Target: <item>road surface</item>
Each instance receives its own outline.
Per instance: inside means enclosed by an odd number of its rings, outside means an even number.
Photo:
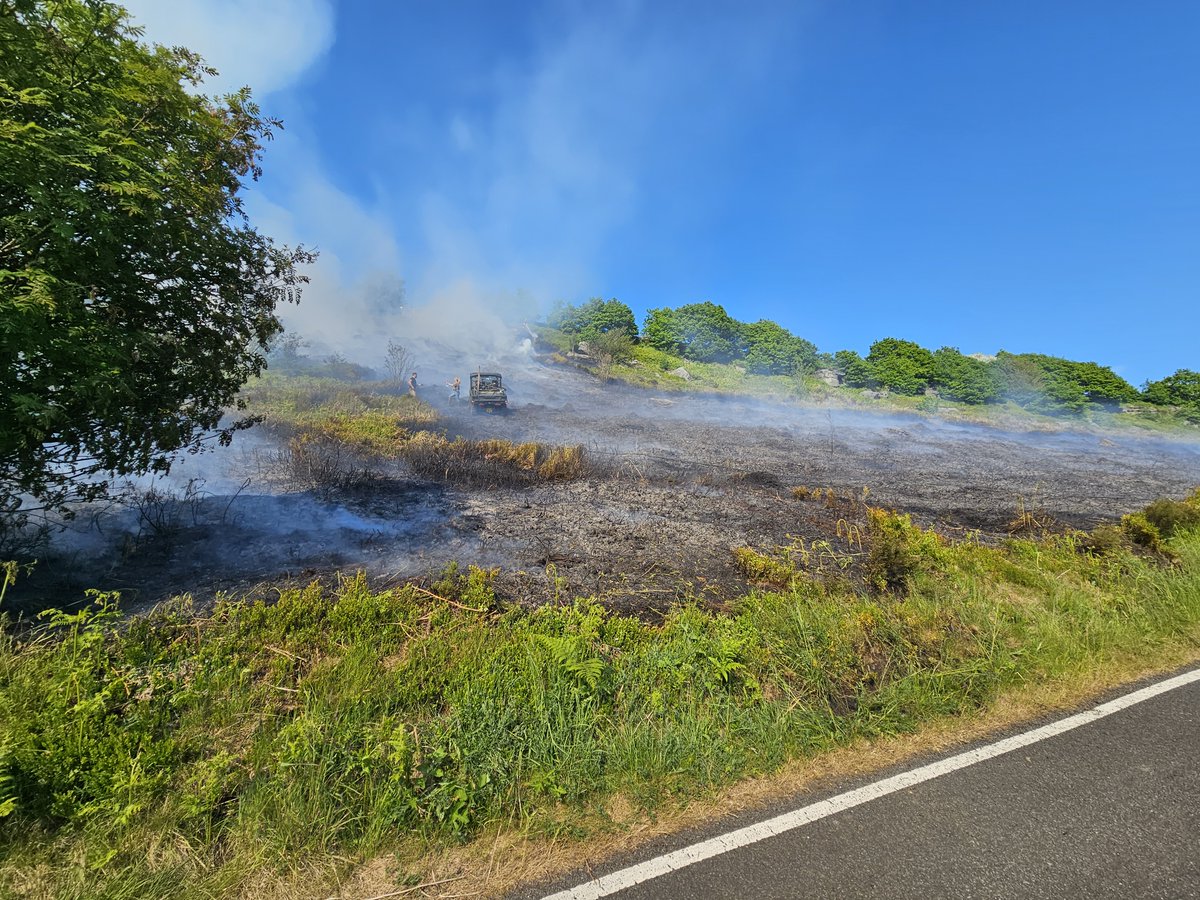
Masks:
[[[1101,706],[897,772],[797,800],[796,809],[764,815],[765,824],[738,823],[738,832],[694,835],[657,850],[657,857],[621,861],[611,867],[518,896],[578,900],[611,897],[621,900],[728,898],[742,900],[795,900],[799,898],[1183,898],[1200,897],[1200,670],[1191,670],[1136,692],[1127,691]]]

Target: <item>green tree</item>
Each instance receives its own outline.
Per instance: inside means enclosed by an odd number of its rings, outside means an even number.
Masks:
[[[933,353],[913,342],[892,338],[886,338],[874,343],[867,358],[873,378],[877,383],[897,393],[912,395],[921,393],[928,384],[933,373]]]
[[[0,0],[0,379],[0,500],[12,510],[23,493],[57,506],[73,495],[96,496],[104,491],[104,474],[165,471],[175,451],[198,448],[217,428],[243,382],[263,369],[266,344],[282,329],[274,310],[279,302],[295,300],[304,277],[298,270],[313,254],[278,246],[246,223],[240,195],[247,179],[257,179],[263,142],[280,123],[261,116],[246,88],[219,101],[193,92],[211,72],[188,50],[145,47],[123,9],[103,0]],[[225,442],[245,420],[216,433]]]
[[[1142,395],[1148,402],[1156,404],[1200,408],[1200,372],[1180,368],[1174,374],[1155,382],[1147,382],[1143,389]]]
[[[1093,403],[1115,403],[1137,398],[1136,390],[1108,368],[1092,362],[1079,362],[1041,354],[1012,354],[1001,350],[997,355],[996,372],[1001,393],[1008,399],[1028,408],[1049,412],[1066,409],[1078,411]]]
[[[622,332],[632,339],[638,336],[636,320],[629,306],[615,298],[606,301],[601,298],[593,298],[578,306],[560,302],[548,317],[547,321],[550,326],[568,334],[578,335],[585,340],[594,340],[596,336],[614,331]]]
[[[741,356],[740,337],[741,324],[729,316],[722,306],[707,302],[685,305],[673,310],[663,308],[650,310],[643,328],[643,340],[658,349],[701,362],[728,362]]]
[[[1000,349],[994,363],[998,387],[1003,398],[1024,407],[1037,409],[1045,407],[1049,412],[1055,404],[1051,397],[1050,378],[1043,359],[1032,354],[1013,354]],[[1073,398],[1067,398],[1067,403],[1082,404],[1085,398],[1080,394]]]
[[[641,332],[642,342],[661,351],[678,355],[681,351],[679,330],[675,320],[674,311],[669,308],[663,307],[648,310]]]
[[[1138,391],[1124,379],[1114,373],[1111,368],[1092,362],[1072,362],[1069,367],[1069,376],[1081,389],[1089,402],[1112,404],[1131,401],[1138,398]]]
[[[851,387],[866,387],[874,385],[875,381],[870,363],[854,350],[839,350],[834,355],[834,368],[841,373],[844,384]]]
[[[761,320],[740,326],[740,342],[744,349],[747,371],[760,374],[784,374],[791,375],[814,371],[817,367],[817,347],[810,342],[796,336],[773,321]]]
[[[955,348],[944,347],[933,353],[933,364],[932,379],[943,396],[966,403],[979,404],[995,400],[999,394],[999,387],[991,366],[986,362],[963,354]]]

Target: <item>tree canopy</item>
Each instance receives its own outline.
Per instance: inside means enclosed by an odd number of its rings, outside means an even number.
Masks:
[[[1147,383],[1143,391],[1143,397],[1149,402],[1161,405],[1172,405],[1192,408],[1200,410],[1200,372],[1180,368],[1173,374],[1161,380]]]
[[[817,347],[812,343],[795,335],[771,320],[761,320],[754,323],[741,325],[740,334],[747,371],[759,374],[775,374],[794,375],[814,371],[817,367]]]
[[[562,303],[558,304],[548,317],[548,325],[567,334],[578,335],[584,340],[593,340],[599,335],[615,331],[626,334],[631,339],[637,337],[638,331],[634,315],[629,306],[617,299],[593,298],[578,306]]]
[[[263,143],[281,123],[262,116],[246,88],[219,101],[196,92],[208,70],[197,55],[184,49],[148,48],[122,8],[103,0],[0,0],[0,411],[0,493],[11,509],[21,493],[55,505],[77,491],[92,497],[103,491],[103,473],[163,472],[179,449],[195,449],[217,428],[243,382],[263,369],[266,346],[281,329],[276,304],[298,298],[302,266],[313,254],[279,246],[248,224],[240,196],[246,181],[258,178]]]
[[[1000,392],[1006,398],[1026,407],[1052,412],[1057,409],[1079,410],[1089,403],[1115,403],[1135,399],[1138,391],[1108,368],[1092,362],[1080,362],[1039,354],[1016,354],[1000,351],[994,363]]]
[[[914,342],[892,338],[886,338],[872,344],[867,360],[872,380],[878,384],[898,393],[912,395],[921,393],[929,383],[933,373],[933,353]]]
[[[936,384],[940,394],[950,399],[972,404],[980,404],[995,400],[999,395],[999,386],[992,366],[983,360],[965,355],[955,348],[944,347],[933,353],[932,382]]]
[[[701,362],[728,362],[740,357],[739,338],[740,323],[730,317],[722,306],[706,301],[701,303],[686,304],[675,309],[662,308],[650,310],[643,328],[642,340],[658,349]]]

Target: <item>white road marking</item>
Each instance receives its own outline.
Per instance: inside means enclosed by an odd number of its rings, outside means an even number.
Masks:
[[[731,851],[786,832],[837,813],[1044,740],[1096,721],[1162,694],[1200,680],[1200,668],[1127,694],[1093,708],[1032,730],[925,765],[809,805],[762,822],[733,831],[600,877],[581,885],[546,896],[543,900],[597,900],[638,884]]]

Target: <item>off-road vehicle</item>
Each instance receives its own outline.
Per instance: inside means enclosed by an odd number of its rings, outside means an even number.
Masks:
[[[502,383],[502,377],[500,373],[478,371],[470,375],[470,382],[469,399],[472,410],[476,412],[480,411],[503,410],[507,408],[507,394]]]

